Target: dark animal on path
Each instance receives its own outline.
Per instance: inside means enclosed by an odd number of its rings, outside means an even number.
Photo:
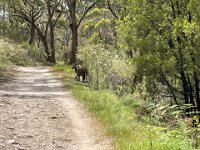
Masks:
[[[88,71],[86,67],[82,65],[78,64],[75,64],[72,66],[73,70],[74,68],[76,73],[75,80],[80,81],[81,79],[81,75],[82,77],[82,81],[87,81],[88,73]]]

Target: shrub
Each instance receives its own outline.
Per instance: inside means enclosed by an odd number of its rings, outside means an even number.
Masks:
[[[35,46],[29,46],[27,43],[17,44],[10,40],[4,39],[0,39],[0,66],[1,68],[5,68],[9,65],[13,64],[18,65],[33,65],[37,63],[37,62],[42,60],[42,56],[43,57],[40,50]]]
[[[91,45],[88,47],[84,47],[79,51],[78,58],[83,61],[88,68],[89,72],[89,82],[92,87],[96,89],[104,89],[109,88],[110,90],[114,90],[118,95],[122,95],[130,90],[131,85],[132,81],[131,82],[132,69],[128,62],[129,61],[126,61],[124,57],[117,55],[116,51],[112,50],[112,48],[106,47],[101,44],[97,44],[99,45]]]

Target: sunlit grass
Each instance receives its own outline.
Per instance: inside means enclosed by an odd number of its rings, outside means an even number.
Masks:
[[[86,83],[79,82],[74,80],[75,73],[70,66],[64,65],[66,66],[54,66],[53,68],[58,71],[64,72],[64,80],[66,87],[72,91],[76,99],[84,103],[87,108],[91,113],[95,115],[98,120],[104,125],[106,129],[106,133],[114,138],[114,143],[117,149],[124,150],[188,150],[192,149],[191,144],[188,137],[185,136],[181,131],[172,133],[164,129],[157,127],[151,126],[145,123],[140,122],[136,119],[134,111],[132,107],[126,104],[122,103],[122,100],[118,98],[115,94],[110,91],[105,91],[107,90],[102,91],[96,90],[91,89]]]

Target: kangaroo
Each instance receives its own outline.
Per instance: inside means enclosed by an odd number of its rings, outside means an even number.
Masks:
[[[88,71],[88,69],[84,66],[79,64],[75,64],[71,67],[75,70],[76,73],[75,80],[80,81],[81,80],[80,78],[82,75],[82,81],[84,81],[82,82],[87,81]]]

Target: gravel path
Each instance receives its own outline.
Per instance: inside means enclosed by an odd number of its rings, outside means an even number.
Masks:
[[[96,125],[95,120],[87,113],[82,105],[73,99],[72,94],[64,89],[61,81],[59,77],[53,76],[48,67],[17,67],[18,74],[11,82],[0,84],[0,150],[113,150],[111,142],[112,140],[103,135],[103,130],[99,128],[99,125]]]

